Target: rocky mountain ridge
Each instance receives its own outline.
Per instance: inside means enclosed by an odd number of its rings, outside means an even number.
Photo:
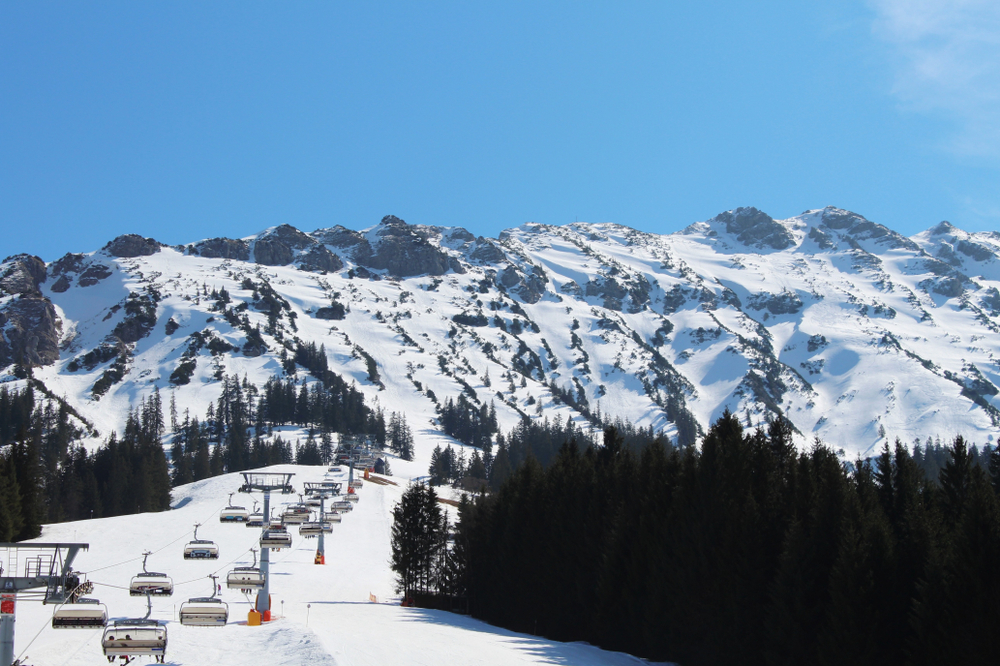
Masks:
[[[999,426],[1000,233],[966,233],[945,221],[910,239],[850,211],[829,207],[779,221],[754,208],[735,209],[666,236],[614,224],[522,225],[489,240],[459,228],[410,225],[391,215],[363,232],[338,226],[307,233],[285,223],[244,239],[214,238],[174,247],[134,235],[119,236],[94,253],[68,254],[49,264],[28,255],[11,255],[0,266],[0,366],[13,383],[27,371],[104,430],[120,429],[129,405],[156,387],[196,410],[219,394],[219,376],[235,372],[258,384],[275,373],[306,373],[287,362],[300,342],[324,346],[330,369],[352,380],[382,409],[411,413],[426,447],[444,438],[435,421],[439,406],[463,393],[473,405],[493,404],[505,430],[522,418],[572,418],[583,424],[616,415],[691,443],[727,407],[753,424],[780,415],[790,419],[804,444],[818,437],[849,455],[867,452],[887,437],[908,441],[962,433],[971,440],[988,444]]]

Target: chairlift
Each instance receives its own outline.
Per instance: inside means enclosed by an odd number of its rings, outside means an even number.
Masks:
[[[308,538],[317,536],[322,533],[323,534],[332,533],[332,524],[329,522],[307,522],[299,526],[299,535]]]
[[[256,549],[250,549],[254,556],[254,564],[248,567],[236,567],[227,574],[227,587],[230,589],[238,589],[245,593],[264,588],[265,576],[257,566]]]
[[[249,515],[245,524],[248,527],[263,527],[265,520],[265,518],[262,511],[258,511],[258,503],[255,499],[253,512]]]
[[[234,506],[232,503],[232,495],[235,493],[229,493],[229,505],[220,512],[220,522],[247,522],[249,514],[244,506]]]
[[[228,619],[228,605],[217,597],[218,587],[217,576],[213,574],[208,576],[212,581],[212,595],[208,597],[195,597],[182,604],[179,612],[180,624],[187,626],[224,626]]]
[[[131,596],[142,596],[148,594],[155,596],[168,596],[172,595],[173,589],[172,579],[164,573],[148,572],[146,565],[147,559],[151,552],[147,551],[143,553],[143,571],[132,578],[130,583],[129,592]]]
[[[337,511],[330,511],[328,512],[324,512],[322,518],[324,522],[334,523],[338,523],[342,522],[342,515]]]
[[[151,611],[151,597],[147,593],[147,612],[145,618],[120,620],[105,628],[102,638],[103,653],[111,663],[117,657],[127,664],[139,656],[151,656],[159,663],[164,663],[167,640],[167,627],[156,620],[150,619]]]
[[[73,603],[67,603],[58,608],[53,614],[51,623],[53,628],[75,628],[86,629],[98,627],[103,627],[107,625],[108,615],[106,606],[97,599],[89,598],[79,598]]]
[[[219,550],[217,545],[211,540],[202,540],[197,538],[197,531],[200,524],[194,525],[194,539],[185,545],[183,555],[184,559],[218,559],[219,555]]]
[[[264,530],[259,543],[262,548],[267,548],[278,549],[291,547],[291,537],[287,530],[279,530],[271,528]]]
[[[354,507],[352,502],[345,498],[332,501],[331,507],[338,511],[352,511]]]

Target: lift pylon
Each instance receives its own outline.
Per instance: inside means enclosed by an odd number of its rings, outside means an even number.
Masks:
[[[244,483],[239,492],[261,491],[264,495],[264,506],[263,513],[265,517],[270,516],[270,492],[275,491],[284,494],[291,494],[295,492],[291,484],[291,478],[294,474],[288,473],[242,472]],[[258,592],[255,604],[255,611],[260,614],[260,619],[265,622],[271,620],[270,595],[269,556],[269,548],[262,545],[261,550],[260,570],[264,578],[263,588]],[[268,524],[265,519],[264,529],[268,529]]]
[[[79,583],[78,577],[73,574],[72,564],[79,551],[89,549],[88,543],[0,543],[0,666],[11,666],[14,662],[14,649],[16,596],[19,591],[44,588],[45,592],[43,603],[63,603]],[[24,564],[23,576],[18,576],[17,564],[21,560]],[[4,564],[10,569],[4,571]]]

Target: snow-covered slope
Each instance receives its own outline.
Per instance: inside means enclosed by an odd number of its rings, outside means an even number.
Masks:
[[[460,229],[411,226],[391,216],[362,233],[336,226],[306,234],[284,224],[243,240],[213,239],[174,248],[134,236],[119,237],[95,253],[67,256],[48,265],[20,254],[0,265],[1,365],[13,364],[18,355],[35,364],[34,375],[71,404],[103,434],[122,427],[127,408],[156,387],[197,416],[220,392],[220,373],[236,373],[259,385],[282,370],[279,356],[297,340],[324,345],[331,369],[357,384],[373,407],[405,413],[417,439],[416,472],[424,468],[434,444],[448,442],[436,423],[436,407],[463,392],[474,404],[494,403],[503,430],[525,417],[620,417],[691,442],[727,408],[755,423],[779,413],[791,420],[804,444],[817,436],[849,456],[868,453],[886,437],[907,441],[960,434],[979,444],[990,442],[1000,422],[999,403],[1000,234],[964,232],[944,223],[910,239],[848,211],[828,207],[778,221],[753,208],[740,208],[663,237],[612,224],[522,225],[491,241]],[[176,385],[169,378],[193,358],[196,362],[188,384]],[[230,301],[211,298],[224,289]]]
[[[646,663],[625,654],[605,652],[584,644],[564,644],[500,629],[458,614],[401,607],[393,589],[393,575],[389,568],[391,511],[405,488],[406,480],[394,479],[399,485],[364,484],[355,510],[346,514],[326,542],[326,566],[312,564],[317,540],[300,538],[292,526],[293,548],[271,552],[272,603],[277,620],[257,628],[245,625],[251,600],[237,590],[223,589],[222,597],[229,605],[229,624],[222,628],[182,626],[176,619],[179,606],[190,597],[208,596],[212,582],[206,577],[214,572],[222,577],[235,566],[248,566],[260,530],[237,524],[219,524],[218,512],[243,481],[239,474],[228,474],[173,489],[175,510],[45,526],[39,542],[85,542],[91,547],[77,557],[74,568],[96,584],[92,595],[107,605],[112,620],[145,615],[146,598],[128,596],[129,579],[141,569],[143,550],[152,550],[148,569],[170,574],[175,586],[173,596],[153,598],[153,618],[168,623],[167,664],[243,666],[248,663],[295,666],[303,665],[464,664],[488,666],[514,664],[578,664],[582,666],[617,666]],[[26,663],[68,666],[103,663],[99,630],[52,629],[49,624],[53,608],[21,596],[18,601],[15,652],[26,656]],[[220,560],[183,560],[182,552],[196,522],[203,523],[198,536],[219,544]],[[267,469],[295,473],[293,484],[301,490],[303,482],[323,480],[325,468],[288,465]],[[236,494],[234,501],[251,506],[250,497]],[[289,497],[271,498],[280,504]]]

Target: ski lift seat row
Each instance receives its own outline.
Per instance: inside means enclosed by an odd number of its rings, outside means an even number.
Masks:
[[[108,619],[107,607],[96,599],[81,598],[72,604],[66,604],[54,612],[51,623],[53,628],[83,628],[106,627]]]
[[[143,596],[147,594],[155,596],[168,596],[172,595],[173,589],[172,579],[164,573],[150,572],[147,569],[147,563],[148,557],[152,554],[149,550],[143,553],[143,571],[139,573],[131,579],[129,590],[130,596]]]
[[[299,529],[300,536],[309,537],[317,536],[322,533],[325,534],[332,533],[332,524],[329,522],[308,522],[302,524]]]
[[[101,646],[104,650],[104,655],[109,661],[114,661],[115,657],[120,657],[130,660],[136,657],[155,657],[156,661],[162,664],[167,650],[167,627],[154,620],[145,619],[141,620],[119,620],[104,630],[104,634],[101,639]]]
[[[216,542],[198,538],[198,528],[202,526],[199,524],[194,526],[194,538],[184,546],[184,560],[191,560],[206,559],[215,560],[219,559],[219,547],[214,544]]]
[[[228,605],[216,596],[218,590],[217,575],[208,576],[212,581],[212,595],[208,597],[195,597],[182,604],[179,613],[180,624],[187,626],[224,626],[228,619]]]
[[[167,574],[152,572],[144,572],[138,574],[131,579],[129,591],[131,596],[144,596],[147,592],[154,596],[171,596],[173,591],[173,586],[172,579]]]
[[[248,521],[249,513],[244,506],[236,506],[232,504],[232,495],[235,493],[230,493],[229,498],[229,505],[220,512],[220,522],[244,522]]]
[[[265,530],[260,539],[260,546],[263,548],[269,548],[278,549],[291,547],[291,537],[286,531],[282,532],[274,530]]]

